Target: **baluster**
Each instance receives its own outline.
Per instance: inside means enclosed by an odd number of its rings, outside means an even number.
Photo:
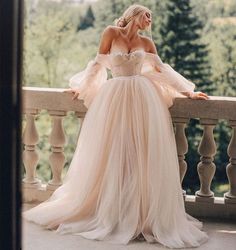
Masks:
[[[213,202],[214,202],[214,194],[210,189],[212,180],[215,173],[216,166],[215,165],[213,161],[214,157],[216,153],[216,146],[214,138],[213,130],[217,122],[217,120],[213,119],[200,119],[200,124],[204,126],[203,135],[200,144],[198,148],[198,151],[201,156],[200,159],[201,161],[198,163],[197,168],[200,181],[200,190],[199,190],[195,193],[196,197],[196,201]]]
[[[227,152],[230,158],[229,161],[229,163],[226,168],[226,171],[229,182],[229,190],[228,192],[224,194],[225,202],[226,203],[236,203],[236,120],[231,120],[230,119],[229,124],[232,128],[232,136],[229,144],[227,150]]]
[[[23,186],[25,187],[36,188],[40,186],[42,181],[35,177],[37,176],[36,175],[36,169],[39,158],[38,154],[36,150],[36,145],[38,142],[38,135],[37,130],[35,124],[35,117],[39,111],[35,110],[26,110],[26,126],[24,130],[23,136],[24,150],[22,157],[25,169],[25,177],[23,180]]]
[[[187,153],[188,149],[188,142],[186,137],[185,132],[186,123],[190,122],[188,118],[183,118],[173,117],[172,119],[175,124],[175,136],[177,149],[179,165],[180,179],[181,185],[182,183],[187,170],[187,164],[185,160],[185,154]],[[186,191],[184,190],[183,189],[183,193],[184,197],[186,195]]]
[[[47,190],[54,190],[58,188],[62,183],[62,181],[61,176],[65,161],[64,148],[63,149],[66,139],[65,141],[65,137],[64,130],[62,124],[62,119],[66,114],[66,112],[62,111],[49,111],[50,116],[51,115],[53,123],[52,127],[52,131],[50,135],[49,140],[51,147],[52,152],[50,156],[49,155],[49,160],[52,172],[52,178],[49,182],[47,186]]]

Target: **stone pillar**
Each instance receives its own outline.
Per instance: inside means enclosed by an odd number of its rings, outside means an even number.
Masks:
[[[63,149],[66,140],[64,130],[62,124],[62,119],[66,114],[66,112],[62,111],[49,111],[50,116],[51,115],[53,123],[52,127],[52,131],[50,135],[49,140],[51,147],[52,152],[49,158],[49,160],[52,172],[53,177],[52,178],[49,182],[47,186],[47,190],[54,190],[58,188],[62,183],[61,175],[64,165],[65,161],[64,148]]]
[[[35,114],[36,116],[38,112],[39,111],[31,109],[33,110],[26,110],[26,126],[24,130],[23,137],[24,149],[23,154],[22,156],[25,169],[26,172],[25,177],[23,180],[23,185],[24,187],[37,188],[41,185],[41,180],[37,179],[36,176],[36,169],[39,157],[37,152],[36,149],[36,145],[38,142],[38,135],[37,130],[35,124]]]
[[[229,190],[228,192],[224,194],[225,202],[226,203],[236,203],[236,120],[229,120],[229,126],[233,127],[232,128],[232,136],[230,142],[228,146],[227,152],[230,158],[229,161],[229,163],[226,168],[226,172],[228,177],[229,183]]]
[[[216,167],[213,161],[214,157],[216,153],[216,146],[214,138],[213,130],[218,120],[214,119],[209,119],[204,118],[200,119],[200,124],[202,124],[204,128],[203,135],[200,144],[198,148],[198,151],[201,156],[200,159],[202,160],[198,163],[197,168],[200,181],[200,190],[199,190],[195,193],[196,197],[196,201],[207,202],[214,202],[214,194],[210,189],[212,180],[214,176]]]
[[[188,142],[185,133],[185,129],[186,125],[189,121],[189,119],[188,118],[174,117],[172,119],[175,125],[175,136],[177,149],[179,164],[180,181],[182,185],[182,183],[187,170],[187,164],[185,160],[185,154],[187,153],[188,149]],[[183,193],[184,197],[186,195],[186,191],[184,190],[183,189]]]

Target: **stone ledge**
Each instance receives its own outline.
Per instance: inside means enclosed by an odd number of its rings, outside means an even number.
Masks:
[[[225,203],[224,198],[222,197],[216,197],[214,198],[214,202],[202,202],[196,201],[196,197],[193,195],[187,195],[186,194],[185,203],[186,212],[195,217],[202,218],[207,218],[224,219],[228,219],[236,222],[236,205],[232,203]]]
[[[169,109],[172,117],[195,118],[203,118],[217,120],[219,119],[236,120],[236,112],[232,112],[236,109],[236,97],[208,96],[211,98],[208,100],[196,100],[190,99],[186,97],[179,97],[174,100],[173,106]],[[71,94],[62,92],[66,89],[60,88],[50,88],[28,87],[22,87],[23,97],[23,108],[24,112],[34,109],[41,111],[42,109],[56,111],[74,111],[82,113],[86,113],[87,109],[83,104],[83,100],[72,100]]]

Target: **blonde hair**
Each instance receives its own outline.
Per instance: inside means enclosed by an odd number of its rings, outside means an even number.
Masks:
[[[126,9],[121,17],[115,20],[115,22],[116,26],[123,27],[125,27],[134,17],[143,12],[149,12],[151,15],[151,11],[146,7],[138,4],[134,4],[132,5]]]

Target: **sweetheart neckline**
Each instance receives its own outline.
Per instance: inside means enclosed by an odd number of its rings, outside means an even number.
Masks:
[[[116,51],[109,53],[108,55],[116,54],[129,55],[130,55],[136,52],[140,52],[140,51],[145,53],[149,53],[142,49],[137,49],[135,50],[130,52]]]
[[[97,53],[97,56],[104,56],[108,57],[116,54],[126,55],[130,55],[129,56],[135,52],[137,52],[137,51],[145,53],[145,54],[150,56],[152,57],[156,57],[160,58],[158,54],[153,53],[149,52],[144,51],[146,50],[140,49],[136,49],[138,50],[135,50],[131,52],[124,52],[120,51],[112,52],[108,54],[101,53]]]
[[[155,55],[155,54],[148,52],[144,51],[146,50],[140,49],[138,49],[130,52],[116,51],[112,52],[108,54],[101,53],[97,53],[97,55],[109,56],[112,55],[119,54],[126,55],[130,55],[134,53],[134,52],[138,52],[139,51],[143,52],[147,54],[151,54]]]

